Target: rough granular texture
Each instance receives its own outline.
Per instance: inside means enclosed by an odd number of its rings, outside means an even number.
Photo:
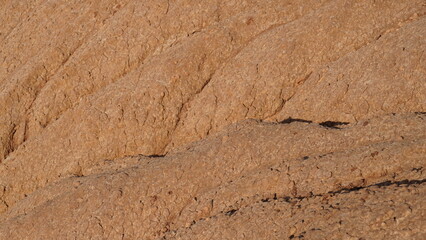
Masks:
[[[426,163],[426,2],[422,0],[391,1],[387,0],[215,0],[211,1],[181,0],[140,1],[128,0],[47,1],[43,0],[0,0],[0,162],[0,239],[366,239],[426,239],[425,169]]]
[[[188,227],[175,230],[168,232],[165,239],[297,239],[424,239],[426,232],[419,223],[424,222],[425,210],[423,201],[426,196],[425,180],[421,181],[391,182],[380,183],[376,186],[368,187],[322,195],[316,195],[300,198],[280,197],[266,198],[240,209],[234,209],[194,222]]]

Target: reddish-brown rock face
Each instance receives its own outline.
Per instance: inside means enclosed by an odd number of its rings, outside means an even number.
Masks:
[[[170,1],[96,0],[84,1],[0,0],[0,162],[0,239],[382,239],[425,239],[426,209],[425,203],[426,129],[426,2],[422,0],[391,1],[309,0],[254,0],[208,1],[180,0]]]

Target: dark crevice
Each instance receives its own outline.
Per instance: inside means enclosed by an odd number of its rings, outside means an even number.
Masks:
[[[164,155],[152,154],[154,155],[147,155],[144,157],[153,158],[162,158],[166,156]]]
[[[325,121],[318,123],[321,126],[326,128],[337,129],[342,129],[341,125],[342,126],[349,125],[350,123],[351,122],[332,121]],[[314,123],[314,121],[305,119],[288,117],[288,118],[278,122],[280,124],[290,124],[294,122],[310,123]],[[422,116],[426,115],[426,112],[414,112],[414,114],[418,116]],[[366,121],[363,126],[365,126],[369,124],[369,123],[370,122]],[[392,113],[390,114],[394,116],[398,114],[396,113]]]
[[[283,124],[289,124],[295,122],[311,123],[313,122],[309,120],[300,119],[296,118],[292,118],[290,117],[288,118],[283,120],[278,123]]]
[[[124,158],[131,157],[135,157],[150,158],[162,158],[166,157],[166,155],[160,154],[145,155],[143,154],[138,154],[134,155],[125,155]],[[110,159],[107,159],[103,161],[109,161],[113,162],[115,160]]]
[[[341,129],[339,126],[343,125],[347,125],[351,123],[347,122],[333,121],[323,121],[325,122],[320,122],[319,125],[323,126],[323,127],[335,129]],[[296,118],[289,117],[289,118],[283,120],[277,123],[284,124],[289,124],[295,122],[309,123],[313,123],[313,121],[304,119]]]
[[[226,214],[224,215],[231,216],[233,215],[239,210],[233,209],[231,210],[230,210],[224,213]]]
[[[342,129],[339,127],[337,127],[343,125],[347,125],[350,123],[348,122],[331,121],[326,121],[324,122],[319,123],[319,125],[324,126],[322,127],[337,129]]]
[[[396,181],[387,181],[374,184],[366,186],[355,187],[351,188],[344,188],[337,191],[332,191],[327,193],[332,194],[344,194],[356,191],[367,188],[374,187],[380,187],[378,188],[385,187],[395,185],[399,187],[399,186],[404,185],[408,186],[413,185],[417,185],[422,184],[426,182],[426,179],[415,180],[411,180],[405,179],[406,180]]]

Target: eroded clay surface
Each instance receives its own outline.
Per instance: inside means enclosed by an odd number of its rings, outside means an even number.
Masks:
[[[425,239],[424,169],[426,165],[426,4],[424,0],[389,1],[385,0],[352,1],[348,0],[215,0],[211,1],[181,0],[142,1],[128,0],[48,1],[44,0],[0,1],[0,239],[263,239]]]

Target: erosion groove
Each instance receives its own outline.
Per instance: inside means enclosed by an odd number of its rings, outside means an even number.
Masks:
[[[384,0],[228,0],[201,1],[195,0],[90,0],[84,1],[0,0],[0,149],[0,239],[357,239],[425,239],[426,157],[426,6],[423,0],[390,1]]]

